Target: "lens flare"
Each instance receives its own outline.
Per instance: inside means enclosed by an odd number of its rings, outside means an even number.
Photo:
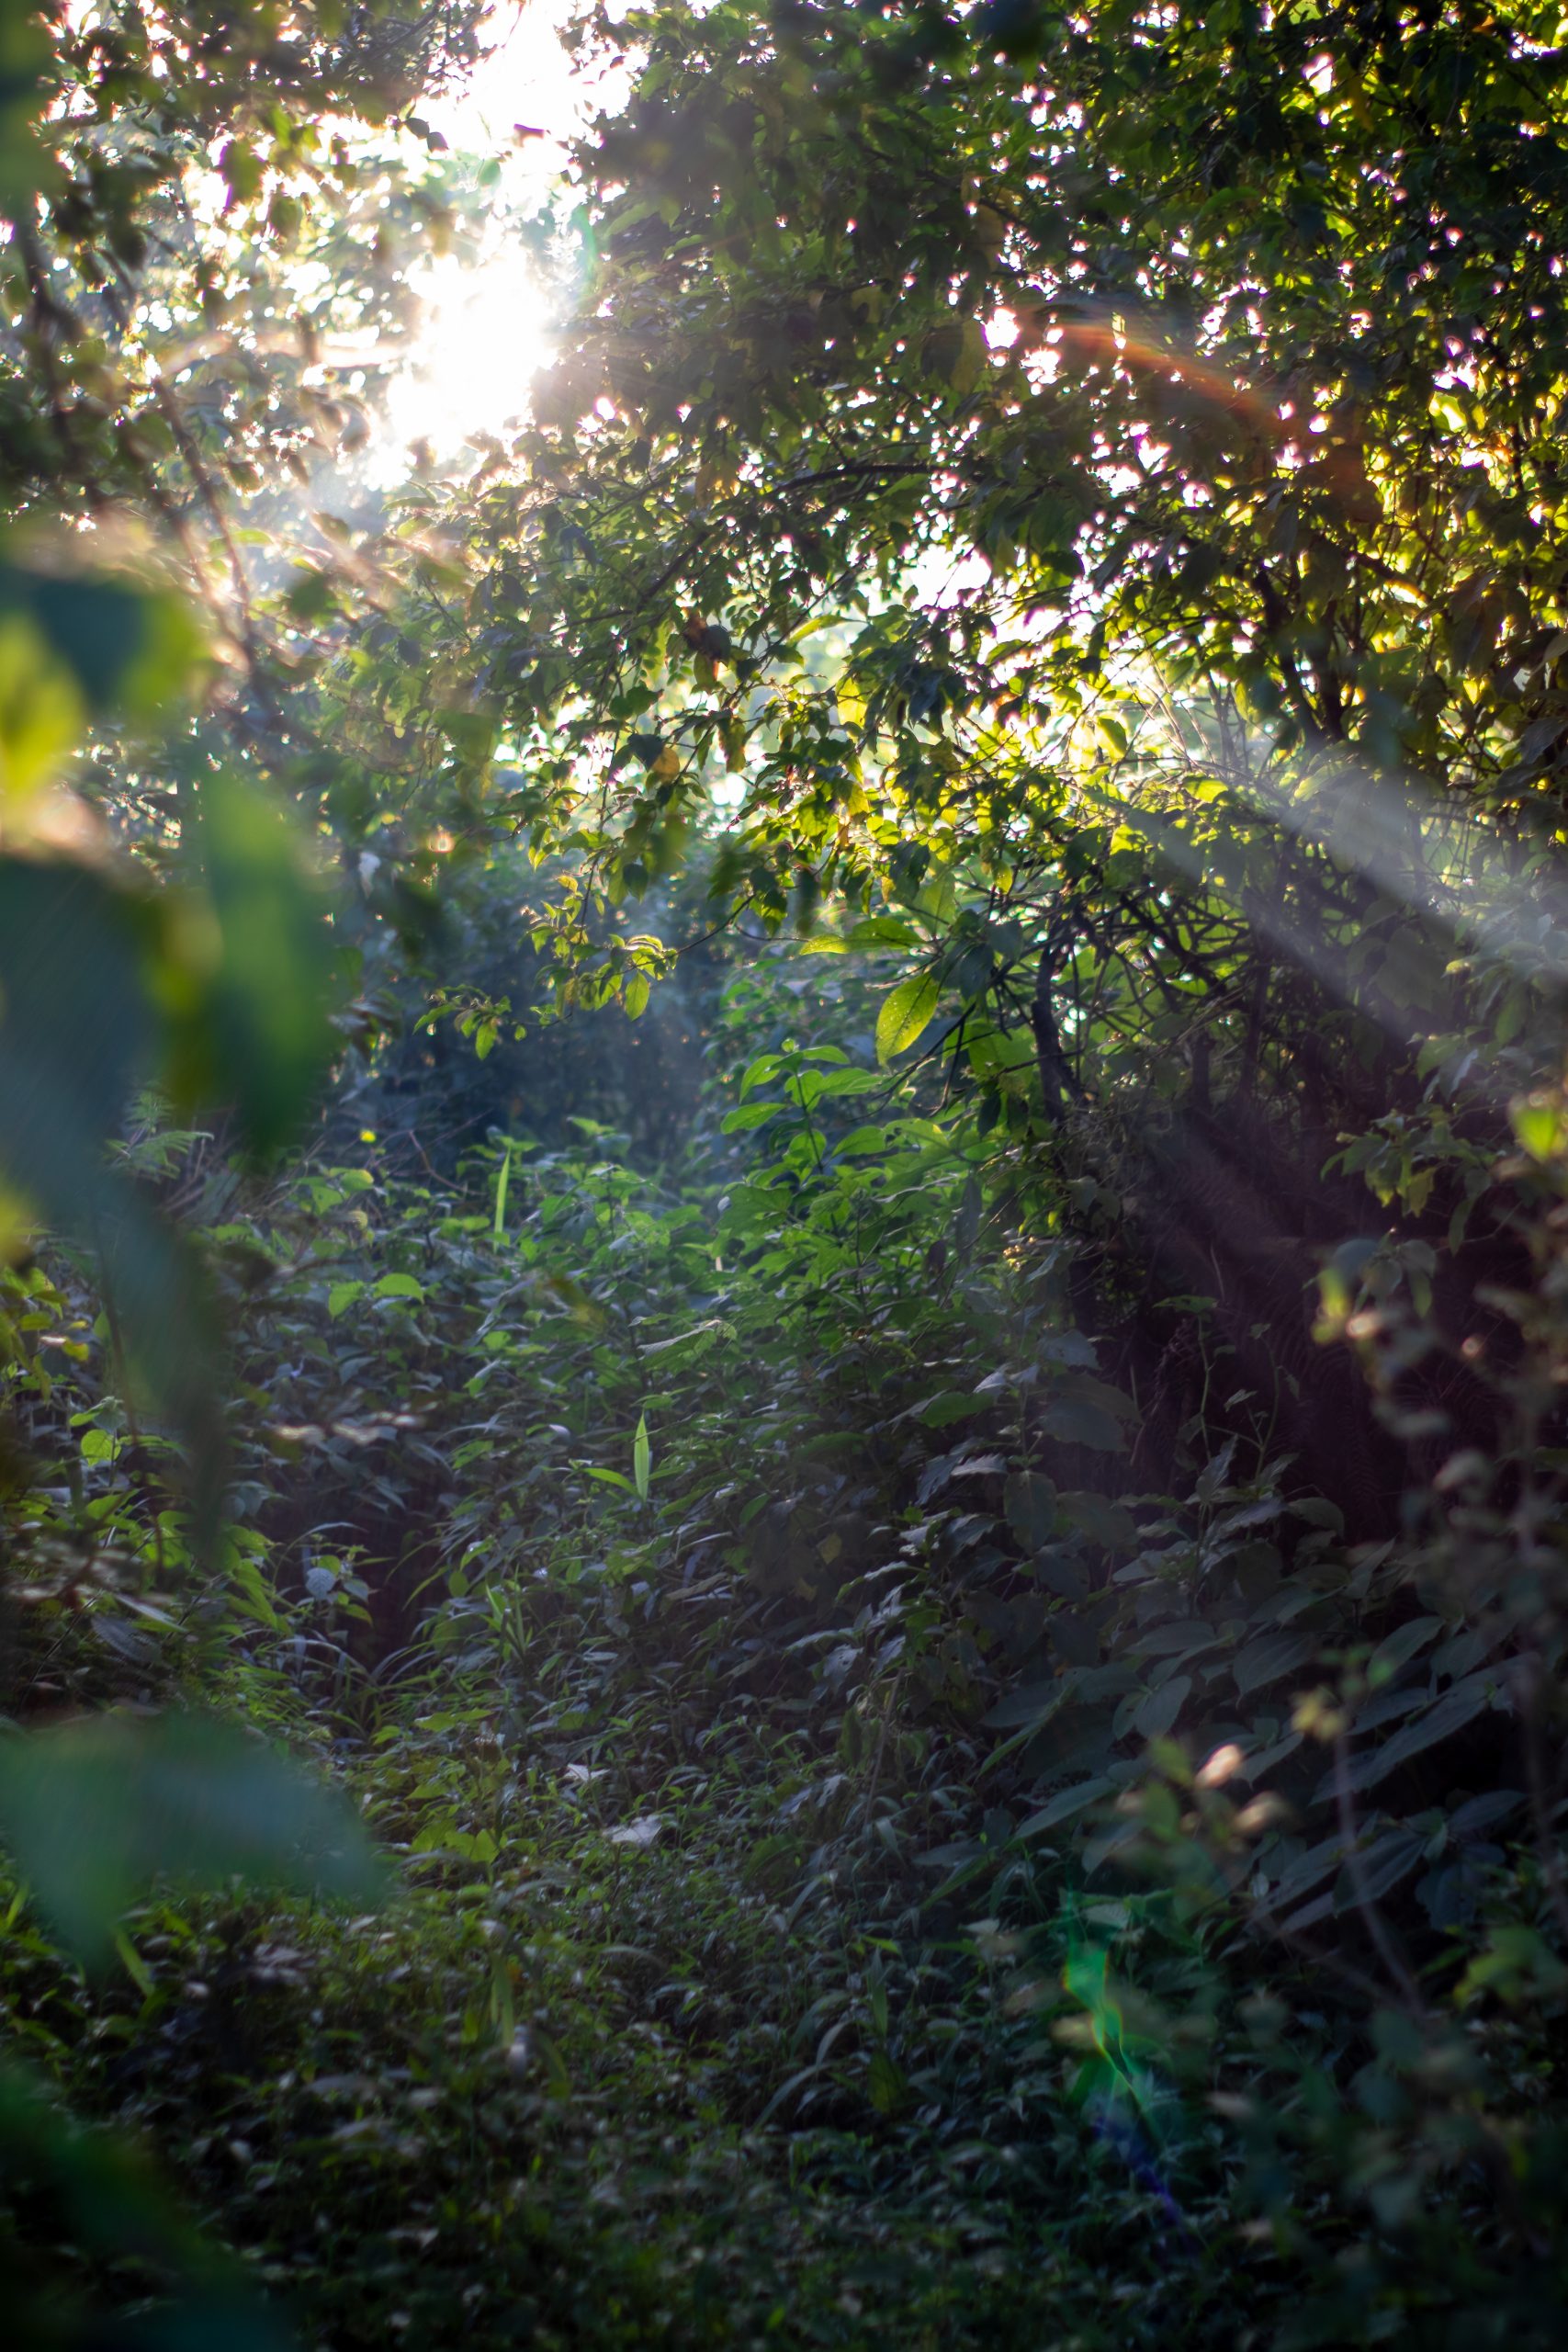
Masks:
[[[410,365],[389,386],[387,406],[388,429],[393,440],[403,447],[424,441],[436,455],[446,456],[475,436],[498,435],[526,414],[531,380],[549,356],[549,296],[525,247],[506,243],[471,269],[449,257],[433,265],[420,290],[425,302],[424,319]]]

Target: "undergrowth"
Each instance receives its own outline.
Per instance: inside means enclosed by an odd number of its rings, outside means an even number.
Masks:
[[[179,2200],[310,2344],[765,2344],[1549,2343],[1561,2301],[1562,1967],[1540,1787],[1517,1754],[1521,1646],[1506,1586],[1457,1589],[1435,1537],[1347,1545],[1332,1508],[1292,1488],[1289,1461],[1191,1428],[1176,1492],[1141,1493],[1124,1467],[1133,1411],[1063,1312],[1061,1245],[1035,1230],[1012,1155],[896,1103],[840,1003],[834,1044],[773,1043],[761,982],[725,1000],[712,1084],[679,1179],[638,1169],[602,1125],[549,1153],[499,1131],[448,1181],[396,1174],[369,1128],[260,1193],[219,1174],[196,1215],[235,1321],[235,1522],[220,1573],[197,1576],[157,1453],[102,1370],[107,1340],[63,1260],[12,1278],[32,1379],[20,1408],[61,1471],[14,1505],[32,1581],[12,1593],[12,1708],[198,1696],[339,1775],[400,1871],[396,1904],[364,1917],[170,1895],[135,1916],[112,1977],[89,1982],[62,1963],[17,1894],[4,1963],[14,2046],[68,2107],[152,2149]],[[121,2312],[163,2310],[190,2259],[140,2239],[87,2248],[40,2155],[12,2167],[12,2234]],[[153,1174],[202,1164],[195,1142],[148,1128],[136,1148]]]

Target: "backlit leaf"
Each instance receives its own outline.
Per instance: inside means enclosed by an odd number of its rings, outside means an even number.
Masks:
[[[892,990],[880,1007],[875,1029],[875,1045],[878,1060],[885,1065],[916,1043],[935,1015],[940,993],[938,983],[931,973],[920,973],[906,978]]]

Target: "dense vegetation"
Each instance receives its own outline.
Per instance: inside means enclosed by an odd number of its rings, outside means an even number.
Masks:
[[[1568,1336],[1567,31],[1556,9],[1456,0],[1297,4],[582,8],[570,37],[620,77],[543,213],[508,224],[558,285],[558,345],[517,428],[388,480],[365,462],[425,254],[475,245],[506,186],[419,112],[481,51],[474,5],[0,0],[0,1366],[4,1371],[0,2276],[16,2340],[38,2346],[999,2345],[1555,2346],[1565,2308]]]

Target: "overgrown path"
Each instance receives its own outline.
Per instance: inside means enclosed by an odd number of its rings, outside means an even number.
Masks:
[[[134,1972],[89,1998],[39,1948],[13,1963],[12,1984],[79,2108],[141,2132],[214,2235],[238,2249],[311,2345],[840,2345],[1167,2341],[1213,2302],[1214,2265],[1158,2171],[1111,2133],[1094,2134],[1071,2096],[1083,2036],[1052,2037],[1060,1984],[1019,1985],[1023,1939],[923,1900],[930,1884],[897,1857],[926,1805],[906,1806],[890,1837],[867,1773],[848,1776],[805,1736],[721,1715],[689,1761],[670,1761],[671,1679],[619,1671],[605,1710],[604,1661],[578,1655],[536,1682],[519,1673],[505,1701],[450,1666],[391,1706],[362,1696],[335,1719],[333,1740],[380,1835],[402,1856],[407,1890],[387,1912],[351,1920],[242,1905],[164,1907],[136,1923]],[[1086,1934],[1112,1937],[1129,1913],[1115,1901],[1090,1907]],[[281,1724],[297,1702],[270,1692]]]
[[[106,1655],[122,1694],[216,1704],[343,1781],[395,1865],[394,1898],[362,1916],[172,1894],[131,1917],[113,1971],[88,1987],[17,1905],[6,1989],[23,2050],[79,2110],[140,2135],[217,2245],[229,2245],[306,2346],[956,2345],[1343,2344],[1391,2308],[1446,2316],[1488,2271],[1488,2151],[1516,2151],[1522,2232],[1547,2189],[1550,2083],[1506,2076],[1517,2017],[1562,1997],[1537,1926],[1547,1896],[1531,1857],[1484,1841],[1523,1800],[1457,1790],[1416,1831],[1373,1826],[1370,1867],[1415,1836],[1493,1925],[1479,1959],[1427,1938],[1418,2032],[1349,1905],[1334,1952],[1237,1895],[1231,1858],[1332,1921],[1343,1847],[1310,1826],[1323,1741],[1267,1698],[1266,1676],[1309,1654],[1289,1623],[1374,1625],[1376,1555],[1346,1563],[1320,1513],[1212,1462],[1190,1498],[1118,1505],[1029,1472],[1028,1362],[1050,1366],[1052,1414],[1110,1412],[1071,1330],[1030,1331],[1028,1262],[933,1289],[925,1242],[972,1176],[931,1156],[918,1191],[866,1195],[885,1246],[852,1266],[863,1335],[826,1360],[807,1314],[779,1317],[777,1255],[739,1263],[714,1196],[668,1191],[594,1141],[554,1156],[488,1157],[465,1186],[434,1193],[370,1165],[305,1169],[212,1245],[244,1251],[235,1548],[197,1609],[163,1609],[143,1585],[35,1611],[31,1687],[103,1698]],[[1426,1693],[1435,1616],[1387,1637],[1390,1736],[1487,1722]],[[104,2280],[121,2302],[155,2297],[191,2271],[177,2238],[132,2260],[111,2228]],[[88,1464],[107,1526],[142,1524],[144,1468],[107,1445]],[[1163,1732],[1193,1686],[1168,1660],[1197,1655],[1222,1695],[1185,1741]],[[1523,2239],[1518,2291],[1551,2308],[1556,2256],[1549,2234]],[[1292,1808],[1224,1787],[1232,1770],[1296,1770]],[[821,1231],[800,1223],[791,1281],[823,1264]],[[1243,1598],[1258,1577],[1285,1629],[1248,1626]],[[1257,1672],[1266,1689],[1244,1724],[1234,1695]],[[1047,1651],[1039,1574],[1060,1586]]]

